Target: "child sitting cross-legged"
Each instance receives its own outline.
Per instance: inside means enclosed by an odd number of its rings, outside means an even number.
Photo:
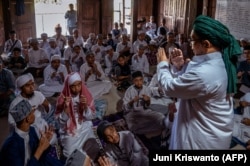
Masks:
[[[97,133],[99,138],[104,140],[106,144],[105,151],[105,152],[117,165],[126,166],[147,166],[148,164],[148,157],[143,153],[143,149],[139,143],[138,143],[133,134],[129,131],[121,131],[117,132],[117,131],[114,125],[113,125],[107,121],[104,121],[100,122],[97,128]]]

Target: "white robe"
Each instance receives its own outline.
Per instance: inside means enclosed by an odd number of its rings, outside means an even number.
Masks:
[[[105,53],[105,48],[102,44],[101,46],[97,44],[96,44],[91,47],[91,51],[95,53],[95,60],[100,63],[101,63],[102,60],[103,62]],[[98,52],[95,51],[99,48],[101,50]]]
[[[50,60],[52,56],[55,55],[59,55],[61,58],[61,52],[59,48],[60,47],[51,48],[50,46],[46,48],[46,52]]]
[[[142,40],[137,39],[133,44],[133,52],[136,53],[138,49],[139,45],[143,45],[145,47],[149,46],[148,45],[146,41],[144,40],[140,41]],[[145,49],[144,52],[145,54],[147,51],[147,49]]]
[[[28,67],[41,68],[47,66],[47,63],[39,64],[39,61],[42,60],[47,59],[47,60],[49,59],[47,55],[46,51],[40,48],[37,50],[30,49],[28,53],[29,58]]]
[[[179,98],[180,102],[179,108],[177,108],[178,113],[174,122],[171,137],[170,149],[229,149],[232,135],[233,123],[233,103],[231,99],[227,100],[226,96],[227,90],[227,75],[221,53],[219,52],[207,54],[206,55],[194,56],[191,62],[189,62],[186,72],[177,78],[173,78],[169,70],[169,64],[166,62],[159,63],[157,67],[158,81],[165,91],[166,95]]]
[[[116,48],[116,52],[120,53],[120,51],[122,51],[125,47],[129,47],[130,49],[130,53],[133,53],[133,48],[131,42],[128,41],[127,44],[124,44],[121,42],[118,43]]]
[[[141,71],[143,73],[149,73],[149,63],[146,55],[144,54],[140,57],[136,54],[135,53],[132,57],[132,70],[135,71]],[[137,56],[137,60],[136,58]]]
[[[39,90],[43,93],[45,97],[49,97],[53,96],[56,92],[60,93],[63,89],[63,83],[64,81],[60,78],[59,74],[55,77],[51,78],[51,75],[55,72],[60,73],[62,72],[64,76],[65,79],[67,75],[67,70],[65,66],[62,64],[60,64],[60,65],[57,70],[57,72],[54,68],[53,69],[51,65],[47,66],[44,70],[44,84],[42,84],[39,86]]]
[[[44,102],[45,98],[43,94],[42,93],[38,91],[34,91],[34,95],[30,98],[28,99],[23,97],[21,94],[16,97],[12,102],[10,106],[10,109],[18,103],[23,100],[27,100],[31,105],[32,107],[33,105],[36,109],[34,113],[35,117],[35,122],[31,125],[36,129],[37,135],[40,135],[40,131],[45,131],[45,127],[48,127],[48,124],[42,116],[42,115],[41,111],[45,111],[43,107],[41,107],[43,102]],[[10,113],[8,115],[8,121],[11,126],[15,127],[16,125],[14,119]],[[54,134],[52,139],[50,142],[51,145],[55,143],[57,141],[56,134]],[[43,112],[43,114],[48,114],[44,112]]]
[[[75,110],[74,111],[75,118],[76,122],[76,127],[75,132],[74,130],[75,135],[73,135],[66,130],[65,130],[67,123],[70,123],[67,121],[71,120],[67,114],[63,111],[62,112],[59,116],[59,120],[60,126],[61,126],[59,131],[60,135],[61,143],[63,147],[63,154],[67,157],[76,149],[81,149],[85,142],[90,138],[95,138],[95,136],[92,128],[93,126],[91,119],[93,119],[93,115],[91,110],[89,107],[85,113],[83,113],[84,119],[82,122],[79,122],[78,119],[78,112],[76,108],[78,108],[79,99],[79,95],[73,98],[72,98]]]
[[[107,74],[108,75],[112,69],[113,65],[113,62],[116,61],[117,63],[117,59],[119,55],[117,52],[113,52],[113,55],[111,59],[109,54],[106,54],[105,59],[105,63],[106,67],[105,70],[105,74]]]
[[[98,71],[102,74],[101,75],[99,78],[96,74],[91,74],[86,82],[86,85],[89,90],[91,93],[94,99],[98,99],[99,98],[103,95],[109,93],[112,87],[112,83],[110,81],[106,80],[106,77],[104,72],[100,64],[101,63],[96,62],[95,63],[97,66]],[[81,77],[85,79],[85,76],[87,72],[92,68],[90,67],[89,67],[87,63],[85,63],[81,66],[80,71]]]

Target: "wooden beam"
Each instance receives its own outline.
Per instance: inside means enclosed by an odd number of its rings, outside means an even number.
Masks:
[[[132,16],[131,19],[131,32],[130,41],[133,43],[137,38],[137,29],[138,13],[138,0],[132,0],[131,3],[131,10],[132,8],[131,13],[132,11],[131,16]]]

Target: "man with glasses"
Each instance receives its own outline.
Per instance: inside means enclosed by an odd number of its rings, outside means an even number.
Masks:
[[[230,33],[227,27],[218,21],[206,16],[200,16],[195,19],[190,37],[191,37],[191,47],[195,55],[189,63],[185,72],[181,75],[173,78],[169,70],[169,60],[163,48],[158,49],[158,59],[159,63],[157,69],[158,80],[166,95],[178,98],[178,106],[176,106],[178,112],[174,120],[171,136],[170,149],[229,149],[233,127],[233,102],[230,94],[236,92],[236,62],[234,61],[241,52],[239,45],[235,39]],[[171,57],[178,59],[183,55],[180,49],[173,49],[171,52]]]

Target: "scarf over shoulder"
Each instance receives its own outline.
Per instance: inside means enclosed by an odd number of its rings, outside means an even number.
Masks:
[[[73,79],[73,82],[78,81],[82,81],[82,87],[79,96],[83,95],[84,96],[87,98],[87,105],[91,110],[94,114],[95,113],[95,109],[94,102],[93,98],[91,94],[87,88],[84,84],[81,78],[79,73],[75,72],[70,74],[66,77],[64,84],[64,87],[60,95],[57,100],[55,116],[56,115],[57,118],[64,110],[64,103],[65,97],[71,97],[70,86],[70,85]],[[70,120],[67,123],[67,131],[68,129],[70,133],[75,133],[73,132],[76,127],[76,123],[75,116],[73,110],[73,106],[72,99],[69,104],[70,109],[70,113],[69,116]],[[80,104],[79,113],[79,120],[82,121],[84,117],[83,118],[83,113],[84,109]]]
[[[215,46],[220,48],[222,53],[224,62],[228,77],[228,82],[227,93],[236,93],[237,89],[236,86],[237,80],[236,65],[238,57],[241,53],[240,47],[238,42],[236,40],[230,33],[228,28],[224,25],[218,21],[207,16],[199,15],[195,20],[193,24],[193,29],[194,31],[201,39],[208,40]]]

